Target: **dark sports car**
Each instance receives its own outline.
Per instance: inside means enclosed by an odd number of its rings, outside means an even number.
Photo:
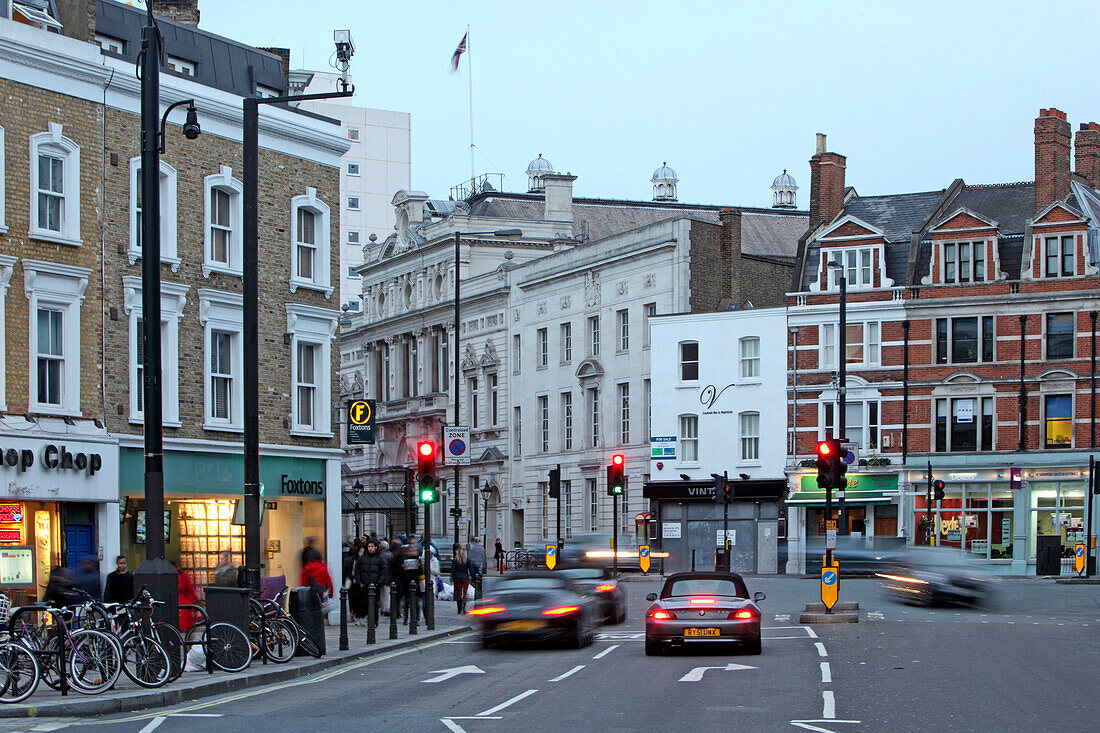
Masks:
[[[535,640],[557,640],[579,648],[592,644],[601,611],[598,599],[577,586],[567,577],[558,573],[546,571],[515,574],[502,578],[493,586],[490,596],[480,601],[468,611],[468,615],[480,623],[482,646],[488,647],[499,641]]]
[[[996,603],[996,579],[986,567],[954,548],[910,547],[896,557],[893,562],[878,573],[883,591],[905,602],[929,605],[939,603],[952,603],[976,605]]]
[[[558,568],[557,572],[571,579],[575,585],[582,588],[589,594],[599,598],[603,623],[613,625],[621,624],[627,616],[625,591],[608,568],[602,566],[578,565],[579,566]]]
[[[764,600],[765,594],[759,591],[750,599],[744,581],[739,574],[722,572],[685,572],[671,575],[666,580],[660,594],[652,593],[646,597],[652,604],[646,614],[645,654],[654,655],[666,649],[698,644],[737,643],[749,654],[761,654],[761,611],[757,603]]]

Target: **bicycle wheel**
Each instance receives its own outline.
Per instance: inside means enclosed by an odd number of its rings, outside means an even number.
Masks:
[[[275,663],[287,663],[295,656],[299,643],[297,630],[291,621],[281,618],[275,618],[267,621],[264,632],[262,651],[266,658]]]
[[[205,640],[205,652],[215,667],[228,672],[238,672],[248,667],[252,658],[252,646],[246,634],[236,627],[226,623],[217,623],[210,626],[207,632]]]
[[[298,647],[314,658],[319,658],[324,654],[316,640],[303,628],[295,623],[296,629],[299,639]]]
[[[20,644],[9,642],[5,642],[0,645],[0,675],[5,681],[4,689],[0,696],[0,703],[18,703],[30,696],[36,690],[40,675],[40,669],[36,658],[30,651]]]
[[[170,671],[168,682],[173,682],[181,676],[186,664],[186,656],[187,648],[181,634],[173,625],[163,622],[155,624],[154,628],[158,641],[168,655],[170,666]]]
[[[73,688],[84,694],[97,694],[106,690],[113,686],[121,673],[122,665],[118,642],[106,633],[92,629],[81,629],[70,635],[71,643],[68,674],[70,674]]]
[[[168,680],[171,673],[171,663],[167,653],[161,645],[153,639],[139,634],[129,634],[121,639],[122,657],[122,670],[134,683],[147,688],[157,688],[163,686]]]

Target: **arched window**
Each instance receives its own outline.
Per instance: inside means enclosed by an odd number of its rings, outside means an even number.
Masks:
[[[62,125],[49,122],[49,130],[30,137],[30,237],[70,245],[80,246],[80,149],[76,143],[62,135]]]
[[[307,188],[306,194],[291,198],[291,230],[293,234],[292,255],[292,274],[290,282],[291,292],[295,292],[299,287],[322,291],[328,298],[333,291],[330,282],[331,263],[330,258],[330,207],[318,198],[316,188]]]

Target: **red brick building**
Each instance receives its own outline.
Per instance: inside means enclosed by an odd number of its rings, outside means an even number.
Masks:
[[[1100,221],[1100,126],[1088,122],[1077,134],[1071,173],[1071,128],[1063,111],[1043,109],[1035,121],[1035,181],[973,186],[958,178],[939,191],[864,197],[845,185],[845,157],[826,151],[823,134],[812,159],[811,226],[800,245],[796,279],[789,298],[788,446],[791,487],[789,572],[804,568],[806,540],[824,534],[824,509],[811,460],[818,440],[834,434],[838,402],[837,341],[840,267],[847,278],[846,438],[859,445],[860,464],[849,471],[848,528],[858,536],[925,541],[927,469],[946,482],[946,497],[932,505],[935,539],[1014,574],[1033,573],[1037,556],[1069,568],[1075,542],[1084,540],[1089,454],[1095,443],[1095,349]]]

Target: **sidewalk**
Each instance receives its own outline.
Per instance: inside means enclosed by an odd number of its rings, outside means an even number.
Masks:
[[[339,626],[326,626],[326,655],[319,659],[298,657],[286,664],[265,664],[258,657],[244,672],[233,674],[217,671],[184,672],[179,679],[158,689],[145,689],[134,684],[122,673],[114,689],[98,695],[84,695],[72,689],[66,697],[41,682],[33,695],[21,704],[0,704],[0,718],[43,717],[79,717],[110,714],[173,705],[187,701],[299,678],[360,659],[439,640],[469,630],[470,626],[465,616],[458,616],[454,603],[437,599],[435,607],[435,631],[428,631],[421,620],[417,635],[410,636],[407,625],[398,625],[398,640],[389,640],[389,618],[382,616],[376,632],[376,645],[366,646],[367,628],[356,626],[348,619],[349,651],[339,651]]]

